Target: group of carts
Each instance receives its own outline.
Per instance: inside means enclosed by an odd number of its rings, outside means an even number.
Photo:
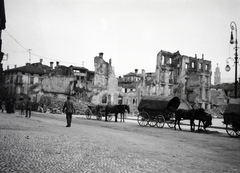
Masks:
[[[166,123],[171,129],[174,125],[175,119],[175,113],[181,103],[180,99],[177,97],[171,97],[149,96],[143,96],[139,104],[138,108],[139,112],[137,116],[137,121],[140,126],[146,126],[157,127],[162,128]],[[224,121],[223,122],[226,126],[226,131],[228,135],[232,137],[236,137],[240,136],[240,101],[236,99],[230,99],[227,107],[224,113],[223,112],[223,117]],[[102,117],[105,117],[105,105],[97,105],[95,106],[89,106],[86,112],[86,118],[90,120],[93,115],[95,115],[97,120],[102,120]],[[107,114],[107,121],[111,121],[113,114]]]

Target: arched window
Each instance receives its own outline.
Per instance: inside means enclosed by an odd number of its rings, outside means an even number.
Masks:
[[[123,98],[123,97],[119,95],[118,98],[118,104],[120,104],[121,106]]]
[[[104,94],[102,97],[102,103],[107,103],[107,94]]]
[[[111,104],[111,95],[109,93],[108,97],[107,102],[108,100],[108,104]]]

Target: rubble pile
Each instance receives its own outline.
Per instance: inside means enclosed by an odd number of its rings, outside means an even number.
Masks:
[[[62,114],[63,113],[62,110],[64,103],[66,100],[66,99],[49,96],[43,95],[40,100],[39,102],[39,106],[41,107],[45,107],[43,108],[47,110],[43,112],[58,114]],[[79,100],[77,100],[74,98],[72,98],[73,104],[75,109],[75,113],[74,114],[80,115],[84,115],[86,110],[87,110],[88,106],[90,103]]]
[[[206,111],[212,115],[212,117],[217,118],[222,118],[223,117],[222,113],[223,114],[226,108],[226,105],[220,105],[222,106],[215,107],[209,110]]]

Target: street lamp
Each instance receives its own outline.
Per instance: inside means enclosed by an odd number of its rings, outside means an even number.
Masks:
[[[231,68],[230,67],[228,64],[228,59],[230,59],[235,60],[234,64],[235,62],[235,98],[237,98],[237,81],[238,83],[237,78],[237,68],[238,60],[238,56],[237,49],[238,51],[237,43],[238,45],[237,38],[237,26],[235,22],[233,20],[230,24],[231,31],[230,44],[234,44],[235,42],[235,48],[234,46],[235,52],[235,59],[231,58],[232,57],[227,58],[227,64],[225,68],[225,69],[227,72],[230,71]],[[236,34],[236,36],[235,41],[233,35],[233,30],[235,30]]]

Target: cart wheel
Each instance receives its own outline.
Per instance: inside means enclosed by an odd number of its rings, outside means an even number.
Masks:
[[[157,124],[156,122],[157,127],[162,128],[163,127],[165,123],[165,119],[162,115],[158,115],[157,120]]]
[[[111,121],[113,117],[113,114],[108,114],[107,117],[107,121]]]
[[[141,126],[147,126],[149,119],[149,114],[148,113],[143,111],[144,112],[140,112],[137,117],[138,124]]]
[[[99,110],[96,115],[97,120],[102,120],[102,114]]]
[[[173,128],[174,126],[174,124],[175,120],[170,120],[166,122],[169,128]]]
[[[158,119],[157,117],[153,117],[155,118],[150,118],[148,122],[149,126],[153,127],[156,126]]]
[[[93,112],[89,109],[87,109],[85,113],[87,119],[91,119],[92,113]]]
[[[235,125],[233,126],[234,123],[235,124],[237,125],[237,122],[233,122],[233,124],[228,124],[226,124],[226,131],[229,136],[233,137],[237,138],[236,137],[240,136],[240,129],[236,128]]]

